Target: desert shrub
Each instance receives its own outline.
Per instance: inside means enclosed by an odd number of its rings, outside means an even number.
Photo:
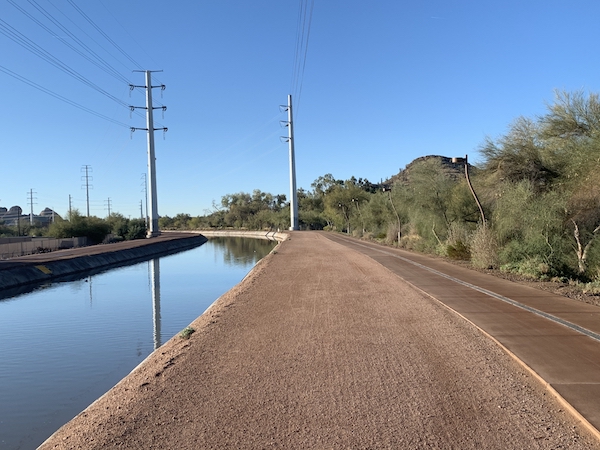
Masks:
[[[471,257],[470,249],[468,244],[471,233],[465,223],[461,222],[452,222],[448,228],[448,233],[445,246],[443,246],[442,256],[447,256],[452,259],[461,260],[469,260]]]
[[[505,264],[500,267],[502,271],[515,273],[527,278],[536,279],[550,279],[552,276],[551,266],[540,257],[530,257],[517,262]]]
[[[453,244],[446,245],[445,253],[449,258],[459,260],[467,260],[471,259],[471,255],[470,250],[462,241],[457,241]]]
[[[499,264],[498,257],[498,245],[494,234],[490,227],[485,224],[478,224],[476,230],[472,233],[470,243],[470,249],[471,261],[474,267],[487,269],[492,268],[497,268]]]
[[[393,244],[394,242],[398,242],[398,237],[399,231],[398,224],[394,222],[390,223],[388,223],[385,240],[386,244]]]

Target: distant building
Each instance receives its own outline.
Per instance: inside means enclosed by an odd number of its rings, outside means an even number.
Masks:
[[[30,214],[22,214],[22,208],[18,206],[12,206],[9,210],[5,207],[0,207],[0,223],[6,226],[13,226],[15,227],[24,225],[30,223],[31,219]],[[34,225],[41,226],[47,226],[57,219],[61,220],[62,218],[55,212],[51,209],[46,207],[39,215],[34,215],[33,218]]]

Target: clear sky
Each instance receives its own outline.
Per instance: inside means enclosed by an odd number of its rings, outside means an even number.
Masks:
[[[287,118],[278,108],[293,94],[297,185],[308,190],[315,179],[328,173],[341,180],[354,176],[376,182],[396,174],[416,157],[432,154],[469,157],[475,163],[484,137],[499,137],[516,117],[543,115],[556,90],[599,92],[600,78],[598,56],[600,4],[597,0],[453,0],[400,1],[396,0],[221,0],[217,1],[95,0],[0,0],[0,81],[2,130],[0,134],[0,206],[19,205],[29,213],[29,193],[32,188],[35,214],[47,206],[65,215],[71,194],[73,207],[86,212],[82,166],[91,165],[90,213],[106,217],[109,198],[112,211],[139,218],[143,195],[142,174],[147,172],[146,131],[131,133],[129,127],[146,127],[141,111],[131,117],[127,105],[144,106],[144,91],[129,91],[128,83],[144,85],[144,75],[133,70],[164,70],[153,75],[153,84],[166,84],[166,90],[154,89],[155,106],[167,105],[167,112],[155,111],[155,127],[168,126],[167,134],[155,131],[159,214],[204,214],[227,193],[261,191],[289,195],[288,146],[279,139],[288,132],[278,122]],[[79,108],[33,87],[32,83],[84,108]]]

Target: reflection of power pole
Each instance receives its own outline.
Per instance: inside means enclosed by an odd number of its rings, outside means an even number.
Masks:
[[[90,307],[94,306],[93,305],[93,299],[92,282],[92,277],[90,274],[89,281],[89,293]]]
[[[151,282],[151,289],[153,305],[153,327],[154,349],[156,349],[161,346],[161,326],[160,303],[160,261],[158,257],[149,261],[149,265]]]
[[[157,202],[155,149],[154,142],[154,131],[159,130],[167,131],[167,127],[159,128],[154,128],[153,115],[153,109],[159,109],[166,110],[166,106],[158,107],[153,107],[152,98],[152,89],[159,87],[164,90],[166,86],[162,85],[152,86],[151,81],[151,71],[145,70],[146,82],[146,86],[141,86],[129,85],[132,90],[137,87],[146,89],[146,112],[147,124],[146,128],[141,128],[131,127],[131,131],[140,130],[146,130],[148,139],[148,166],[149,184],[150,206],[149,215],[150,219],[149,228],[147,236],[152,237],[159,235]],[[132,110],[138,108],[144,108],[131,106]]]
[[[89,192],[90,186],[89,181],[94,179],[88,174],[93,171],[90,165],[84,165],[81,169],[82,172],[85,172],[85,175],[81,176],[83,182],[84,180],[86,185],[82,186],[82,190],[85,186],[86,192],[87,217],[91,216],[90,215],[89,200]]]

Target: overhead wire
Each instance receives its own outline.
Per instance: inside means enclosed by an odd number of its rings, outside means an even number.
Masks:
[[[39,26],[48,32],[51,36],[55,37],[62,43],[91,63],[95,65],[109,75],[122,82],[128,83],[127,79],[74,34],[64,26],[46,10],[42,7],[34,0],[27,1],[61,31],[81,47],[85,50],[85,52],[79,49],[62,37],[55,35],[53,31],[30,13],[20,6],[13,0],[8,0],[12,5],[33,21]]]
[[[30,80],[25,77],[14,72],[0,65],[0,70],[8,75],[57,99],[93,115],[123,127],[130,128],[130,126],[124,123],[104,115],[73,101],[54,92]]]
[[[57,40],[69,49],[95,67],[128,87],[132,85],[122,71],[116,68],[111,57],[122,65],[122,55],[136,67],[141,68],[140,64],[131,57],[80,8],[72,1],[68,1],[75,11],[118,51],[118,55],[113,51],[109,51],[95,40],[70,17],[77,19],[77,15],[67,15],[48,0],[51,6],[57,9],[71,24],[62,17],[58,17],[54,10],[45,9],[35,0],[27,0],[27,3],[8,0],[9,4],[51,36],[52,40],[44,41],[48,43]],[[34,36],[26,35],[27,31],[15,28],[15,24],[7,23],[7,16],[0,17],[0,33],[37,57],[85,85],[105,96],[121,107],[131,108],[129,103],[113,95],[87,76],[86,72],[73,65],[74,60],[70,59],[66,62],[62,55],[52,52],[52,47],[40,45],[33,40]],[[125,128],[132,128],[129,124],[121,122],[72,100],[0,64],[0,72],[5,74],[56,99],[104,120]],[[90,205],[93,210],[104,209],[91,200]],[[97,51],[98,47],[109,55],[108,59]],[[142,118],[146,116],[135,109],[131,111]],[[139,88],[140,93],[146,90]]]
[[[99,2],[107,12],[113,19],[123,30],[129,37],[148,58],[158,67],[158,65],[151,54],[149,54],[146,50],[135,38],[129,31],[125,26],[123,26],[116,16],[106,6],[102,0],[99,0]],[[156,82],[157,81],[162,84],[159,78],[156,78]]]
[[[296,111],[298,111],[301,97],[307,58],[312,20],[314,7],[314,0],[299,0],[298,16],[297,20],[296,37],[290,92],[293,97],[295,97]]]
[[[139,69],[143,67],[130,56],[112,39],[88,16],[71,0],[66,1],[93,27],[110,43],[124,56],[131,62]]]
[[[0,33],[48,63],[115,102],[123,107],[130,108],[129,104],[108,92],[39,45],[17,30],[5,21],[0,18]],[[119,81],[130,86],[129,80],[81,40],[49,12],[43,8],[34,0],[27,1],[31,5],[62,32],[66,34],[84,50],[83,51],[61,38],[58,38],[61,42],[82,57]],[[4,68],[4,72],[20,80],[70,104],[105,119],[107,117],[68,99],[8,69]],[[78,13],[84,17],[95,29],[123,54],[138,67],[141,66],[132,58],[105,33],[77,6],[70,2]],[[7,0],[10,4],[52,36],[57,37],[52,30],[13,0]],[[134,110],[133,113],[140,117],[145,117],[140,111]],[[89,38],[98,45],[90,36],[78,27]]]
[[[130,107],[127,103],[111,94],[60,60],[21,33],[2,19],[0,19],[0,32],[13,41],[34,54],[65,73],[98,92],[110,99],[126,107]]]

